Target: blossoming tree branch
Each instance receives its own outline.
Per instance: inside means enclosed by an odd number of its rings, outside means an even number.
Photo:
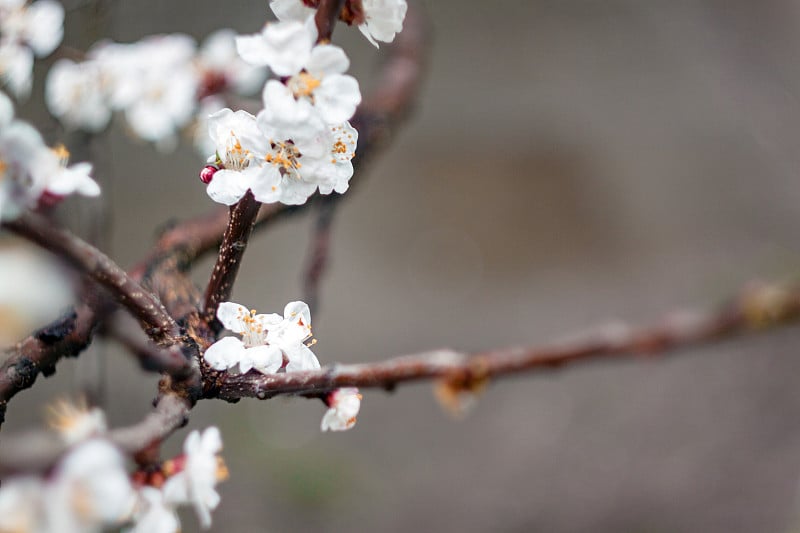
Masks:
[[[229,301],[252,234],[315,202],[321,209],[306,278],[306,297],[312,304],[325,262],[332,214],[355,174],[389,139],[414,102],[425,64],[425,23],[403,0],[275,0],[269,4],[277,19],[252,36],[225,29],[213,33],[198,47],[190,37],[180,34],[151,36],[134,43],[99,42],[84,52],[62,47],[64,9],[55,0],[0,0],[0,76],[8,93],[22,101],[31,92],[33,63],[39,58],[55,56],[46,78],[45,105],[66,129],[97,135],[105,130],[114,114],[122,115],[132,134],[167,152],[176,145],[179,133],[191,131],[199,154],[199,176],[211,201],[226,206],[164,230],[148,255],[127,272],[104,253],[53,222],[52,207],[72,193],[92,197],[102,194],[89,162],[70,163],[65,145],[48,146],[35,127],[16,117],[13,99],[0,92],[0,218],[3,228],[55,254],[84,277],[75,306],[56,320],[11,347],[0,369],[0,422],[14,396],[55,371],[60,358],[77,356],[100,334],[116,337],[145,370],[162,374],[153,410],[132,427],[109,427],[102,411],[79,400],[51,406],[49,447],[32,446],[28,439],[5,436],[0,451],[0,468],[6,476],[0,488],[0,531],[98,531],[119,526],[137,532],[178,532],[178,507],[191,506],[205,528],[220,500],[215,484],[227,477],[220,433],[215,427],[189,433],[180,456],[161,457],[161,442],[185,424],[194,405],[204,399],[270,398],[284,394],[323,401],[322,432],[352,429],[366,388],[386,389],[414,380],[434,380],[436,395],[446,408],[458,411],[494,378],[561,367],[578,361],[662,353],[784,322],[800,315],[800,288],[778,285],[750,285],[718,310],[674,312],[653,325],[637,328],[614,323],[546,346],[505,348],[474,354],[443,349],[371,363],[339,366],[327,360],[312,334],[311,307],[299,299],[267,314],[254,310],[258,303]],[[336,22],[356,27],[371,44],[387,48],[376,91],[364,99],[343,49],[330,42]],[[210,280],[203,291],[190,282],[188,271],[198,258],[217,253]],[[135,317],[149,340],[145,342],[113,318],[120,311]],[[135,459],[135,471],[126,467],[126,457]]]

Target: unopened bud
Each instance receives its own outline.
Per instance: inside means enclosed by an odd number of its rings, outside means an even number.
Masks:
[[[215,165],[206,165],[199,173],[200,180],[205,184],[209,184],[212,180],[214,175],[218,169]]]

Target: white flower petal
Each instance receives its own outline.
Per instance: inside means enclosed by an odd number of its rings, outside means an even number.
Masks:
[[[251,348],[247,350],[247,357],[252,361],[252,368],[254,368],[263,374],[275,373],[283,364],[283,358],[281,350],[277,347],[264,345]]]
[[[305,66],[306,70],[315,77],[319,78],[333,74],[341,74],[347,71],[349,67],[349,60],[343,49],[337,46],[328,44],[322,44],[314,47]]]
[[[315,106],[323,120],[330,124],[337,124],[349,120],[353,115],[357,106],[361,101],[361,95],[358,82],[354,77],[347,75],[332,75],[324,77],[320,86],[315,92]]]
[[[205,351],[204,358],[209,365],[216,370],[226,370],[238,364],[242,358],[246,349],[240,340],[234,337],[224,337],[213,344]]]
[[[242,173],[223,169],[215,173],[211,182],[207,187],[206,191],[210,198],[216,202],[228,205],[232,205],[238,202],[245,194],[250,187],[248,180],[243,177]]]

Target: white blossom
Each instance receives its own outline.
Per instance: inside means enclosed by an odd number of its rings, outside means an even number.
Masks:
[[[148,486],[144,486],[138,490],[138,499],[133,516],[133,526],[125,530],[129,533],[174,533],[180,530],[180,522],[175,509],[172,505],[165,503],[164,494],[161,490]]]
[[[396,34],[401,31],[407,10],[407,0],[362,0],[365,22],[359,25],[359,29],[362,33],[374,46],[378,47],[377,41],[392,43]]]
[[[50,113],[59,119],[68,129],[81,129],[91,132],[98,132],[105,128],[111,119],[112,112],[109,100],[103,86],[103,74],[99,63],[91,60],[77,63],[67,59],[61,59],[55,62],[48,73],[45,90],[45,102]]]
[[[269,201],[257,191],[276,191],[281,177],[278,170],[267,164],[265,158],[269,148],[267,140],[257,126],[255,116],[241,110],[234,112],[226,108],[215,113],[208,118],[208,130],[215,147],[217,162],[220,168],[214,175],[207,188],[207,193],[214,201],[228,205],[232,205],[240,200],[251,189],[258,201]]]
[[[226,370],[238,366],[239,371],[245,373],[254,368],[264,374],[276,372],[283,365],[283,356],[279,347],[267,345],[267,335],[268,327],[279,322],[281,318],[277,315],[258,314],[254,311],[232,302],[223,302],[218,306],[217,317],[225,328],[241,335],[241,339],[233,337],[226,337],[218,341],[208,348],[204,355],[205,360],[216,370]]]
[[[236,41],[237,50],[242,59],[249,64],[256,66],[268,66],[276,74],[280,76],[289,76],[299,72],[309,57],[317,37],[317,31],[312,19],[306,22],[292,21],[267,24],[260,34],[237,36]]]
[[[318,185],[321,194],[330,194],[333,190],[340,194],[346,192],[349,187],[349,181],[353,174],[352,160],[355,155],[358,137],[357,130],[351,126],[348,121],[336,126],[329,127],[330,133],[326,135],[327,139],[327,144],[330,148],[330,164],[322,168],[328,172],[322,172]]]
[[[58,145],[54,148],[40,153],[38,158],[34,159],[31,172],[40,177],[38,178],[43,184],[46,191],[58,197],[62,197],[75,193],[91,197],[99,195],[101,191],[98,185],[90,176],[92,165],[86,162],[77,163],[68,167],[69,151],[62,145]]]
[[[183,469],[170,477],[163,486],[164,502],[169,505],[183,504],[187,503],[193,505],[203,528],[211,526],[211,518],[210,511],[216,508],[220,501],[220,497],[215,488],[217,483],[227,478],[228,473],[223,461],[218,455],[222,448],[222,442],[219,430],[215,427],[209,427],[201,434],[196,430],[189,434],[184,444],[184,460]]]
[[[322,194],[329,194],[334,191],[341,193],[345,192],[353,172],[351,160],[354,156],[357,142],[357,132],[348,122],[333,126],[322,126],[319,130],[309,129],[302,125],[296,127],[274,119],[267,110],[262,110],[257,117],[258,126],[269,141],[269,148],[265,157],[266,163],[276,169],[280,175],[280,180],[273,189],[257,188],[252,189],[257,200],[264,202],[273,202],[278,201],[290,205],[303,204],[318,188]]]
[[[14,121],[6,127],[0,129],[0,220],[8,220],[16,217],[21,210],[34,206],[44,189],[43,177],[40,173],[31,171],[42,158],[46,157],[45,152],[49,151],[38,132],[26,122]]]
[[[53,52],[63,39],[63,28],[64,10],[59,2],[52,0],[40,0],[29,4],[25,1],[13,0],[0,1],[0,76],[14,94],[19,97],[25,97],[30,93],[33,57],[44,57]]]
[[[156,143],[156,147],[163,151],[168,151],[174,148],[177,142],[176,132],[191,120],[196,104],[196,97],[200,81],[198,72],[193,63],[196,44],[191,37],[180,34],[151,36],[133,44],[102,43],[91,50],[88,55],[99,63],[108,100],[113,109],[123,110],[132,132],[142,139]]]
[[[32,84],[32,73],[34,58],[33,53],[31,49],[16,42],[12,41],[8,41],[0,39],[0,79],[7,87],[12,94],[19,98],[27,97],[30,92]]]
[[[327,401],[329,408],[321,420],[321,431],[342,431],[350,429],[355,425],[357,416],[360,409],[362,397],[357,388],[340,388],[332,392],[328,397]]]
[[[65,533],[95,531],[99,532],[110,526],[119,525],[129,517],[135,502],[135,495],[125,468],[125,461],[120,451],[107,441],[100,439],[93,439],[84,442],[69,452],[55,469],[52,479],[46,487],[44,499],[47,503],[45,510],[51,530]]]
[[[358,26],[363,35],[377,48],[379,41],[390,43],[402,29],[407,10],[407,0],[362,0],[362,4],[364,20]],[[302,21],[306,20],[315,13],[315,9],[306,5],[302,0],[274,0],[269,5],[279,21]]]
[[[312,370],[320,368],[318,359],[305,343],[311,337],[310,310],[306,304],[298,301],[286,304],[283,317],[277,314],[259,314],[233,302],[223,302],[218,306],[217,317],[225,328],[241,335],[241,339],[229,336],[219,340],[207,349],[204,356],[209,365],[218,370],[226,370],[238,365],[240,372],[246,372],[253,368],[265,374],[276,372],[283,364],[283,357],[287,357],[286,371]]]
[[[0,489],[0,532],[37,532],[44,530],[43,517],[43,483],[40,479],[33,477],[20,477],[5,479]]]

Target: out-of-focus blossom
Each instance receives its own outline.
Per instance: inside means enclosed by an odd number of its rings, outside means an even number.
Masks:
[[[206,528],[211,526],[211,511],[217,507],[220,501],[220,497],[215,488],[218,482],[227,479],[228,472],[222,459],[218,454],[222,449],[222,442],[219,430],[215,427],[209,427],[201,434],[195,430],[189,434],[184,444],[184,454],[181,461],[174,461],[172,465],[179,470],[169,477],[163,487],[164,501],[167,505],[192,504],[195,509],[202,527]],[[175,466],[182,462],[182,468]]]
[[[57,118],[69,129],[80,129],[91,132],[99,132],[107,126],[111,118],[112,114],[109,100],[103,86],[103,73],[98,62],[90,60],[79,63],[66,59],[61,59],[55,62],[48,73],[45,90],[45,102],[50,113]]]
[[[164,494],[161,490],[148,486],[144,486],[138,490],[138,498],[133,516],[133,526],[126,530],[127,533],[174,533],[180,530],[180,522],[174,507],[166,503],[164,499]]]
[[[5,347],[18,340],[35,328],[55,319],[73,302],[73,296],[69,283],[60,270],[46,258],[27,250],[9,247],[0,247],[0,309],[0,347]]]
[[[64,442],[70,445],[101,435],[107,431],[107,425],[104,411],[96,407],[90,408],[84,400],[73,402],[62,400],[50,406],[48,414],[48,422],[50,427],[57,431]]]
[[[173,35],[153,36],[136,43],[137,55],[135,62],[140,68],[134,68],[129,72],[129,76],[123,77],[122,84],[137,85],[139,91],[125,109],[125,115],[129,125],[139,138],[156,143],[157,147],[167,151],[173,149],[177,141],[176,132],[188,123],[192,117],[196,104],[199,77],[191,62],[195,51],[195,43],[189,36],[175,34]],[[133,94],[137,91],[132,88],[121,91],[127,94]]]
[[[51,530],[65,533],[102,531],[112,526],[119,526],[130,517],[135,501],[135,495],[125,468],[125,461],[120,451],[107,441],[100,439],[92,439],[82,443],[68,453],[56,468],[52,477],[45,489],[44,499],[47,503],[45,511]]]
[[[43,483],[40,479],[32,477],[20,477],[5,480],[0,490],[0,532],[38,532],[45,531],[43,509]]]
[[[362,397],[357,388],[340,388],[329,394],[326,402],[329,407],[322,419],[321,426],[321,431],[342,431],[350,429],[355,425],[357,416],[360,409]]]
[[[246,95],[253,94],[262,88],[267,76],[267,70],[247,63],[238,55],[236,47],[236,33],[230,29],[220,29],[209,35],[203,42],[197,55],[197,65],[201,72],[201,98],[204,94],[212,94],[226,88],[230,88],[240,94]]]
[[[1,0],[0,5],[0,76],[14,95],[18,97],[27,97],[30,91],[33,61],[33,57],[46,57],[60,44],[63,37],[63,28],[64,10],[60,3],[53,0],[39,0],[30,4],[23,0]]]

